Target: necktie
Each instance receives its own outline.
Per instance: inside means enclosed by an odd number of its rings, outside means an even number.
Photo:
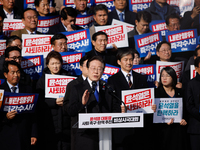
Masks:
[[[131,74],[127,74],[128,80],[129,88],[131,88],[132,84],[130,77],[131,77]]]
[[[11,87],[11,91],[12,93],[16,93],[16,91],[17,87]]]
[[[119,13],[119,17],[120,21],[124,22],[123,15],[123,13]]]
[[[92,88],[94,92],[94,95],[97,101],[98,103],[99,101],[99,94],[97,90],[97,84],[94,80],[92,83]]]

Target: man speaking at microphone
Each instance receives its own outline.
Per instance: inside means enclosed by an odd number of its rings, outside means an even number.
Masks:
[[[100,56],[95,56],[91,58],[90,58],[87,63],[88,74],[88,78],[84,81],[81,83],[76,85],[72,88],[71,92],[69,99],[68,114],[72,117],[72,121],[75,125],[78,121],[78,114],[81,113],[101,113],[120,112],[120,105],[118,105],[117,100],[113,98],[112,97],[108,91],[108,90],[104,81],[100,80],[101,77],[103,73],[105,66],[105,64],[103,60]],[[99,138],[98,129],[77,129],[77,133],[73,133],[76,139],[74,144],[76,150],[98,150],[99,148]]]

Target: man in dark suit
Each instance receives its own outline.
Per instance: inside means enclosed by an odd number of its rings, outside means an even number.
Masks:
[[[135,25],[136,13],[133,12],[128,10],[127,8],[126,10],[127,2],[126,0],[114,0],[114,3],[115,9],[108,13],[108,24],[112,24],[112,19],[116,19],[121,21],[124,22],[134,25]]]
[[[72,88],[69,100],[68,114],[72,117],[72,121],[76,123],[78,119],[78,114],[81,113],[98,113],[119,112],[120,110],[120,105],[117,105],[116,100],[112,98],[105,87],[105,82],[101,80],[100,79],[103,73],[105,65],[103,60],[100,56],[95,56],[88,60],[87,64],[88,74],[88,78],[84,81],[83,82],[76,85]],[[83,150],[98,150],[99,148],[99,144],[98,129],[77,129],[77,132],[73,134],[76,136],[75,145],[75,149],[78,150],[82,149]]]
[[[74,24],[76,23],[77,12],[74,8],[70,7],[66,7],[62,9],[61,12],[61,23],[60,23],[57,25],[50,27],[49,30],[48,34],[53,34],[61,32],[69,32],[71,31],[83,29],[83,28],[80,27]]]
[[[16,114],[18,113],[14,110],[13,110],[9,112],[0,112],[1,117],[0,118],[0,141],[1,149],[14,150],[12,149],[19,150],[29,150],[31,145],[35,145],[37,140],[36,129],[36,123],[34,118],[33,120],[33,115],[28,113],[20,114]],[[7,92],[18,93],[31,93],[32,91],[31,87],[19,83],[20,79],[20,66],[17,62],[13,61],[7,61],[4,66],[4,75],[6,79],[6,80],[1,86],[0,84],[0,89],[5,89],[3,90]]]
[[[54,51],[61,52],[67,52],[67,39],[65,35],[61,33],[58,33],[54,34],[54,35],[51,39],[51,44]]]
[[[22,34],[30,34],[28,35],[37,34],[42,34],[36,30],[38,22],[38,18],[36,10],[29,8],[28,8],[24,10],[22,18],[22,22],[25,26],[24,29],[22,29],[11,32],[11,36],[15,35],[21,38],[22,38]]]
[[[105,62],[105,63],[113,65],[115,65],[116,67],[117,63],[116,58],[114,54],[111,50],[107,50],[106,48],[108,40],[108,37],[106,33],[101,31],[94,33],[92,37],[92,41],[93,49],[85,54],[89,56],[87,57],[97,56],[101,56]]]
[[[2,6],[0,6],[0,14],[2,14],[4,18],[13,19],[21,19],[22,17],[22,11],[16,7],[15,6],[15,0],[10,1],[8,0],[1,0],[2,4]]]
[[[74,0],[74,3],[76,7],[75,8],[78,14],[86,15],[89,14],[93,14],[93,13],[92,9],[88,8],[87,5],[88,1],[86,0]]]

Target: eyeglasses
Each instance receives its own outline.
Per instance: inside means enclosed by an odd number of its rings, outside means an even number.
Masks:
[[[168,26],[175,27],[180,27],[180,24],[178,23],[174,24],[172,24]]]
[[[27,19],[29,20],[33,19],[37,19],[38,18],[35,14],[35,16],[28,16]]]
[[[56,46],[60,47],[67,46],[67,42],[63,43],[60,43]]]
[[[102,72],[103,69],[101,68],[96,68],[92,67],[91,69],[90,67],[91,71],[96,72],[97,71],[98,72]]]
[[[12,57],[8,57],[15,61],[17,60],[21,61],[19,60],[22,60],[22,57],[21,56],[17,57],[16,56]]]
[[[160,52],[164,53],[169,52],[172,50],[170,49],[166,50],[160,50]]]

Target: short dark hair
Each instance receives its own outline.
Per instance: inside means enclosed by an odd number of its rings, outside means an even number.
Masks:
[[[39,5],[42,0],[34,0],[34,2],[35,6],[39,6]],[[50,0],[48,0],[48,3],[50,3]]]
[[[139,23],[141,19],[142,19],[147,22],[150,23],[152,19],[151,14],[149,12],[145,11],[140,11],[136,13],[136,19]]]
[[[12,61],[5,61],[3,65],[3,71],[4,73],[8,73],[9,71],[8,66],[11,65],[17,66],[20,71],[21,69],[21,68],[20,64],[15,61],[11,60]]]
[[[103,69],[105,68],[105,62],[101,56],[94,56],[90,58],[89,58],[86,65],[88,69],[90,65],[90,63],[91,61],[96,60],[100,61],[103,65],[104,66]]]
[[[172,87],[175,89],[177,82],[177,76],[175,71],[172,67],[168,66],[164,68],[161,70],[160,76],[160,80],[159,84],[161,84],[158,86],[163,86],[162,82],[161,81],[161,76],[163,71],[165,70],[172,78]]]
[[[12,47],[7,47],[5,50],[5,54],[4,52],[5,58],[9,58],[9,53],[12,51],[18,51],[20,54],[21,56],[21,50],[16,46],[10,46]]]
[[[101,35],[105,35],[107,40],[108,38],[108,37],[106,33],[102,31],[101,31],[94,33],[92,36],[92,40],[95,41],[96,41],[97,37],[97,36]]]
[[[156,50],[158,53],[160,49],[162,45],[163,44],[168,44],[170,47],[171,50],[171,44],[170,43],[166,41],[163,41],[159,43],[156,48]]]
[[[179,21],[180,24],[180,16],[179,16],[176,14],[172,14],[168,16],[167,17],[165,21],[167,26],[168,24],[169,26],[169,19],[172,19],[177,18]]]
[[[78,14],[77,13],[77,12],[74,8],[70,7],[66,7],[62,9],[61,12],[61,19],[62,17],[65,21],[66,20],[68,15],[72,17],[76,18]]]
[[[24,17],[25,12],[31,10],[35,12],[38,17],[38,14],[36,10],[31,8],[26,8],[23,12],[22,19],[26,19]]]
[[[11,45],[13,41],[17,39],[21,41],[22,44],[22,39],[19,37],[15,35],[11,36],[6,39],[6,46],[7,46]]]
[[[65,35],[61,33],[58,33],[54,34],[54,35],[51,39],[51,45],[55,45],[55,40],[64,39],[67,41],[67,39]]]
[[[194,56],[196,56],[197,58],[198,54],[198,50],[200,50],[200,47],[197,47],[194,52]]]
[[[96,15],[97,11],[101,11],[102,10],[106,11],[107,15],[108,14],[108,10],[107,6],[106,6],[103,4],[98,4],[100,5],[96,5],[94,8],[94,15]]]
[[[118,51],[118,52],[116,56],[117,60],[121,61],[121,59],[125,56],[129,55],[130,53],[133,57],[134,60],[134,54],[132,50],[128,49],[121,49],[119,50]]]
[[[88,55],[86,55],[82,57],[79,62],[80,66],[83,66],[83,63],[87,60],[89,59]]]
[[[199,67],[200,59],[200,57],[197,57],[194,61],[194,65],[195,67]]]
[[[46,65],[48,65],[51,58],[53,58],[58,59],[61,63],[62,65],[63,61],[62,57],[60,53],[56,51],[52,51],[50,52],[49,52],[46,58]]]

